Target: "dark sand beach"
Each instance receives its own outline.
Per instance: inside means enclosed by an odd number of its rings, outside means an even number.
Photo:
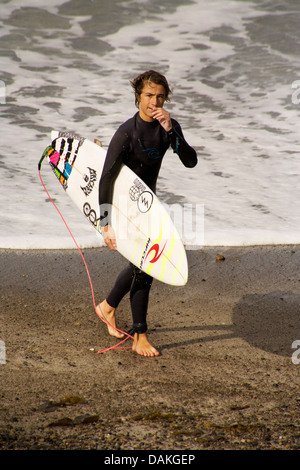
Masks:
[[[189,280],[185,287],[173,287],[154,281],[148,315],[149,338],[162,354],[156,358],[140,357],[129,349],[113,350],[99,355],[98,351],[118,342],[108,335],[106,327],[95,312],[86,271],[78,250],[44,251],[26,251],[0,250],[1,291],[0,312],[0,340],[5,343],[6,363],[0,364],[0,449],[15,450],[93,449],[126,450],[277,449],[294,450],[300,448],[300,393],[299,389],[300,355],[291,345],[300,338],[300,250],[298,246],[257,246],[259,247],[211,248],[188,252]],[[118,254],[102,248],[85,250],[84,254],[93,283],[97,303],[104,299],[120,269],[127,262]],[[127,297],[118,309],[118,326],[127,332],[131,326],[131,316]],[[129,339],[124,346],[132,346]],[[220,253],[225,259],[217,259]]]

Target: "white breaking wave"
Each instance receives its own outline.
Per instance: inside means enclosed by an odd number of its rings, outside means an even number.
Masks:
[[[155,68],[165,73],[174,91],[171,103],[166,105],[181,124],[187,141],[198,151],[199,163],[194,169],[186,169],[170,150],[165,157],[158,185],[158,196],[166,203],[192,204],[193,208],[204,207],[204,238],[200,237],[204,245],[227,245],[296,244],[300,242],[299,161],[299,141],[297,127],[300,105],[292,102],[293,84],[299,77],[299,58],[263,33],[274,22],[285,26],[290,10],[268,11],[253,2],[202,0],[178,7],[173,13],[159,12],[151,15],[141,14],[137,23],[124,26],[112,34],[95,36],[103,50],[100,54],[89,46],[86,51],[74,48],[74,40],[88,40],[82,23],[93,19],[88,10],[85,16],[61,17],[58,8],[65,2],[52,0],[44,10],[68,23],[68,29],[51,24],[46,30],[19,20],[21,13],[26,13],[21,1],[13,0],[1,6],[1,24],[0,51],[7,44],[8,52],[3,55],[6,67],[2,80],[5,87],[6,104],[0,104],[1,135],[0,164],[1,183],[0,228],[0,248],[73,248],[73,241],[41,185],[38,176],[37,165],[45,147],[50,144],[50,129],[70,130],[91,139],[98,137],[106,148],[118,125],[136,112],[129,80],[143,70]],[[81,247],[102,246],[102,239],[73,205],[57,182],[48,165],[43,163],[42,173],[47,189],[57,204]],[[299,29],[290,24],[290,36],[286,33],[281,39],[291,43],[300,37]],[[17,36],[26,28],[31,31],[27,39],[28,47],[23,46]],[[196,226],[203,228],[203,213],[200,209]],[[39,2],[31,0],[25,6],[40,8]]]

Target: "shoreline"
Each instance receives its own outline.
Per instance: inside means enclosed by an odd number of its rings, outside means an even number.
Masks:
[[[174,287],[154,281],[150,296],[148,323],[151,342],[162,354],[156,358],[144,358],[126,349],[96,354],[99,350],[114,345],[117,341],[109,335],[94,309],[88,277],[78,250],[20,250],[0,249],[1,294],[0,307],[0,339],[5,343],[6,363],[0,365],[1,402],[0,407],[0,449],[17,449],[181,450],[224,449],[299,449],[299,372],[298,355],[292,344],[300,338],[299,302],[300,298],[300,248],[297,244],[271,246],[223,247],[204,247],[198,250],[188,250],[189,280],[185,287]],[[102,248],[82,250],[92,279],[96,303],[104,299],[121,268],[128,262],[118,254]],[[117,312],[118,327],[127,332],[132,326],[128,295],[121,303]],[[129,339],[125,347],[131,346]]]

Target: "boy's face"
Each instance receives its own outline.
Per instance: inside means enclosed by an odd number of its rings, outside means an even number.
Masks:
[[[152,115],[155,108],[162,108],[164,104],[165,100],[165,90],[163,85],[159,85],[149,81],[145,83],[141,93],[138,98],[139,104],[139,113],[141,118],[146,121],[151,122],[154,120]]]

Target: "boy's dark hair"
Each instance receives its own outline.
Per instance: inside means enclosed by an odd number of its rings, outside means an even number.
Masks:
[[[130,81],[135,93],[135,103],[138,108],[139,104],[138,98],[140,95],[144,86],[145,82],[149,81],[154,83],[158,85],[162,85],[165,90],[165,100],[169,102],[169,96],[172,92],[167,81],[166,77],[159,73],[153,70],[149,70],[139,75],[134,79]]]

